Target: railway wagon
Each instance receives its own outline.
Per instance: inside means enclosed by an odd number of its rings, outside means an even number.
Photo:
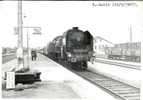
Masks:
[[[57,58],[59,60],[65,61],[70,64],[72,68],[74,68],[87,69],[87,61],[89,61],[93,56],[93,38],[91,34],[87,31],[83,31],[78,29],[78,27],[73,27],[73,28],[68,30],[61,36],[56,37],[52,42],[54,45],[54,46],[53,50],[49,50],[52,51],[51,54],[52,56],[53,54],[53,58]]]
[[[106,48],[106,54],[107,54],[109,59],[120,59],[128,61],[140,62],[141,60],[141,43],[139,42],[134,42],[132,43],[127,43],[117,44],[113,47],[110,47]]]
[[[43,48],[40,53],[41,53],[47,56],[48,52],[47,50],[47,46],[43,47]]]

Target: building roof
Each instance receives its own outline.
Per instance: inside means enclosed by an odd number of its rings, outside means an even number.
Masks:
[[[98,36],[97,37],[96,35],[95,40],[98,39],[105,41],[110,44],[115,45],[114,43],[102,37]]]

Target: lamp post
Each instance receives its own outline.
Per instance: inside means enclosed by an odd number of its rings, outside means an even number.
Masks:
[[[26,33],[27,37],[26,35],[27,39],[27,67],[24,66],[24,59],[23,62],[23,68],[25,68],[29,69],[31,67],[29,66],[30,64],[29,60],[30,61],[29,57],[30,59],[29,54],[30,50],[29,49],[29,29],[33,29],[36,30],[33,34],[36,35],[41,35],[41,27],[35,26],[24,26],[21,28],[26,29],[27,29],[27,35]],[[17,29],[18,31],[18,27],[16,27],[14,28],[15,32],[16,36],[18,34]],[[19,56],[18,53],[17,55]],[[37,30],[37,29],[38,29],[39,30]]]
[[[22,28],[26,28],[27,30],[27,67],[29,70],[30,66],[30,62],[28,61],[30,61],[29,57],[30,59],[29,54],[29,29],[39,29],[41,31],[41,27],[33,26],[26,26]],[[34,34],[41,35],[41,32],[40,32],[35,33],[37,32],[33,33]]]
[[[132,27],[130,25],[130,43],[132,43]]]
[[[132,47],[133,49],[132,42],[133,42],[132,37],[132,27],[130,25],[130,55],[132,55]],[[132,58],[130,58],[128,59],[132,61]]]
[[[30,61],[29,56],[29,40],[28,29],[27,30],[27,67],[30,68],[30,67],[29,64],[30,66],[29,61]]]

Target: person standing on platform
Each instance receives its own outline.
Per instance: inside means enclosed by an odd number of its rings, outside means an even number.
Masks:
[[[36,50],[32,50],[31,53],[32,62],[34,60],[36,60],[37,56]]]

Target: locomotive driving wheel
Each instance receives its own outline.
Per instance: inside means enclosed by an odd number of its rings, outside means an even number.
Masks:
[[[86,61],[82,61],[80,66],[81,70],[86,70],[87,68],[87,62]]]
[[[80,62],[76,62],[72,63],[74,62],[70,63],[72,69],[79,70],[86,70],[87,68],[87,62],[86,61],[82,61]]]
[[[77,70],[78,70],[78,63],[76,62],[71,62],[70,65],[72,69]]]

